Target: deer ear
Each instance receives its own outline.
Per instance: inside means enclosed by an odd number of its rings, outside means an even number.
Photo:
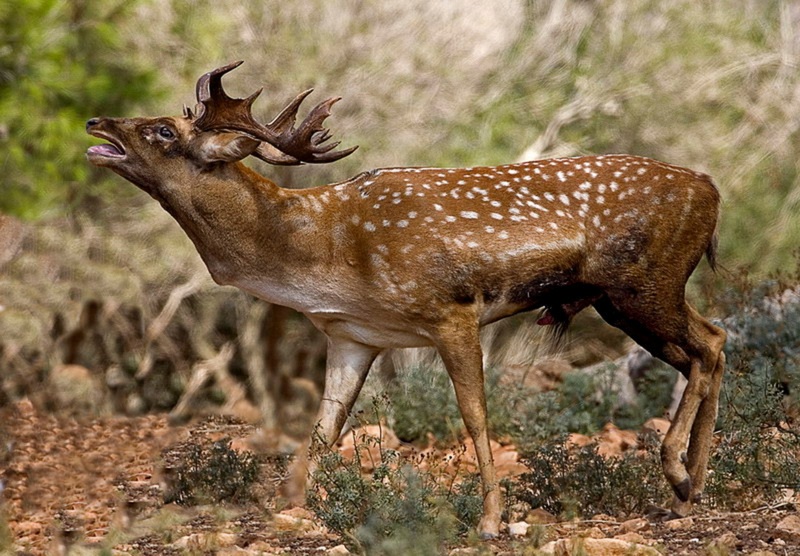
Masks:
[[[240,134],[229,132],[216,132],[214,133],[205,133],[199,148],[199,156],[204,163],[225,162],[233,162],[241,160],[254,153],[260,144],[260,141]]]

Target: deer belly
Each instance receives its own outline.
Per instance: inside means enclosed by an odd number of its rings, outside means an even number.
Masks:
[[[342,314],[306,314],[317,328],[330,337],[343,337],[367,345],[383,348],[425,347],[432,345],[431,339],[421,329],[399,322],[393,322],[378,318],[372,323],[365,322],[359,319],[354,319]]]

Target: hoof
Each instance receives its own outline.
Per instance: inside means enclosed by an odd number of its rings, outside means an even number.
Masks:
[[[691,488],[692,486],[691,479],[687,477],[687,478],[682,481],[676,485],[672,486],[674,492],[679,499],[684,502],[689,501],[691,493]]]
[[[483,541],[486,541],[496,539],[498,536],[498,534],[485,531],[479,533],[479,539]]]
[[[657,506],[651,505],[645,511],[645,517],[652,522],[663,522],[682,518],[683,516],[671,510]]]

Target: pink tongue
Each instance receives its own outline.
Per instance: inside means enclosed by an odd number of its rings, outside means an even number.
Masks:
[[[93,146],[88,149],[88,152],[94,153],[96,154],[118,156],[122,154],[116,147],[110,144],[104,144],[100,145]]]

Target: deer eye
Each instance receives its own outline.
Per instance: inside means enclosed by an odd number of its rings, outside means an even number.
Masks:
[[[162,126],[157,129],[158,133],[162,138],[167,139],[173,139],[175,136],[174,132],[168,127],[166,126]]]

